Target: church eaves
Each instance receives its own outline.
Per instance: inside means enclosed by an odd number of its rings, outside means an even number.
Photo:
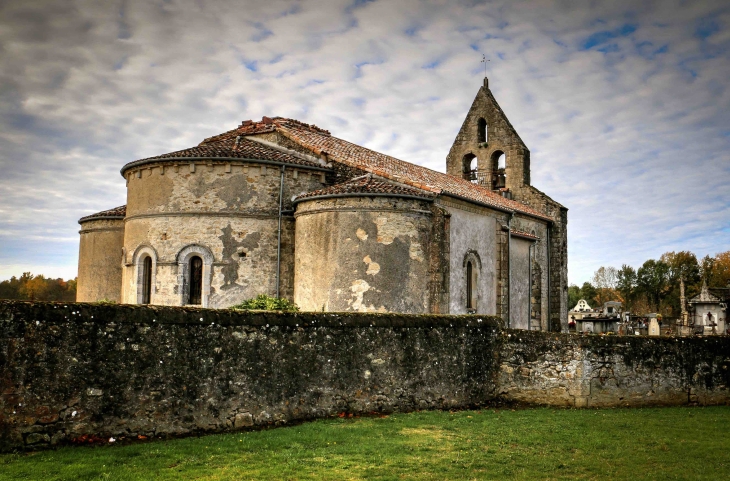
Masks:
[[[80,224],[84,222],[95,220],[112,219],[123,219],[126,214],[126,205],[115,207],[115,208],[102,211],[92,214],[83,217],[79,219],[78,223]]]
[[[309,169],[326,171],[330,170],[319,164],[292,153],[270,147],[248,139],[239,134],[218,139],[214,142],[205,141],[198,146],[131,162],[125,165],[121,170],[122,175],[128,170],[138,166],[162,161],[185,160],[239,160],[262,161],[270,163],[296,166]]]
[[[371,174],[367,174],[362,176],[354,178],[348,181],[325,188],[299,195],[294,200],[295,203],[306,200],[321,198],[357,196],[379,196],[413,198],[428,201],[433,201],[435,194],[421,190],[408,187],[389,181],[375,177]]]

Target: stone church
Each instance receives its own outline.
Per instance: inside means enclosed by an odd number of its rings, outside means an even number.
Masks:
[[[530,152],[497,103],[485,79],[446,158],[446,174],[379,153],[331,135],[330,131],[292,119],[276,117],[245,121],[235,129],[207,139],[191,148],[131,162],[120,169],[127,185],[127,205],[81,218],[78,284],[78,301],[112,300],[131,304],[190,305],[222,309],[262,293],[291,299],[304,311],[356,311],[457,314],[478,313],[502,316],[509,328],[567,331],[567,209],[530,184]]]

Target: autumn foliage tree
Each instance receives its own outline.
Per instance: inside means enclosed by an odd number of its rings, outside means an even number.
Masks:
[[[710,272],[708,278],[708,284],[714,287],[724,287],[730,285],[730,251],[720,253],[716,254],[713,260]]]
[[[20,278],[13,276],[11,279],[0,282],[0,299],[34,300],[39,301],[60,301],[73,302],[76,298],[76,279],[66,281],[60,278],[54,279],[46,277],[42,275],[33,275],[29,272],[25,272]]]
[[[569,302],[571,309],[580,298],[586,299],[592,307],[599,307],[607,300],[620,300],[624,305],[624,309],[637,314],[646,314],[650,312],[658,312],[670,317],[678,317],[681,312],[680,279],[684,279],[687,300],[700,292],[703,279],[711,287],[725,287],[730,285],[730,251],[718,253],[714,257],[709,255],[699,260],[694,253],[687,251],[665,252],[658,260],[650,259],[645,262],[637,269],[625,264],[619,270],[612,267],[601,267],[593,274],[592,283],[584,283],[582,287],[572,285],[569,289]]]

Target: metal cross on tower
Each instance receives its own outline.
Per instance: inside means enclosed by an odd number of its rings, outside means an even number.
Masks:
[[[486,60],[486,56],[487,55],[483,54],[483,59],[482,57],[481,63],[484,63],[485,73],[484,77],[486,78],[487,76],[487,64],[485,64],[491,60],[487,59]]]

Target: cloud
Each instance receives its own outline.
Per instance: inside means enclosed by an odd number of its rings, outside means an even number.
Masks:
[[[278,115],[293,117],[325,127],[340,137],[443,172],[446,155],[482,80],[481,52],[487,54],[490,87],[532,153],[532,183],[569,208],[569,274],[571,282],[582,283],[601,265],[639,264],[666,251],[684,249],[703,255],[728,250],[730,154],[730,96],[726,79],[730,49],[730,11],[723,2],[606,2],[585,4],[553,1],[479,2],[471,1],[309,1],[232,2],[134,1],[4,2],[0,7],[0,241],[0,278],[20,274],[23,270],[75,277],[79,217],[125,203],[125,186],[118,169],[129,161],[192,146],[249,118]]]

